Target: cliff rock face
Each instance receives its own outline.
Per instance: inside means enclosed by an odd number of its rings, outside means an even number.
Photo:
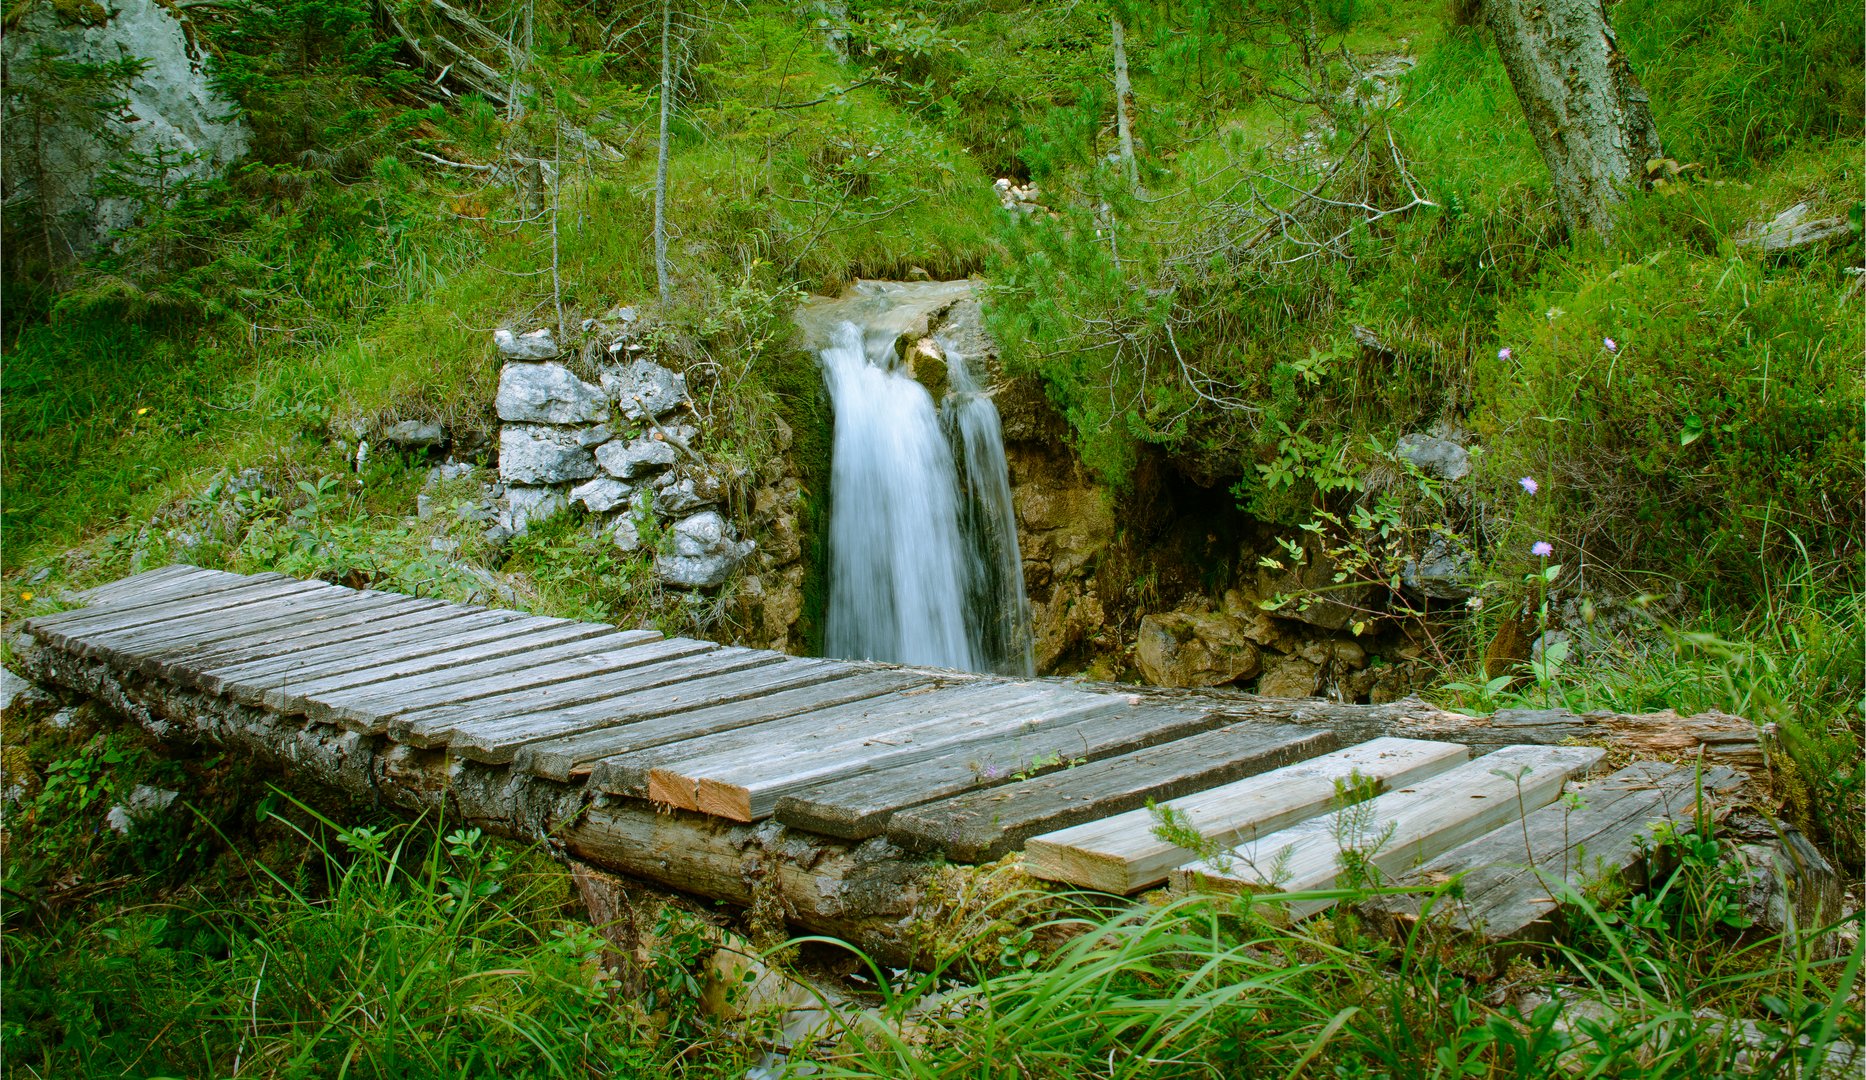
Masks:
[[[108,232],[131,223],[136,207],[131,199],[96,199],[91,192],[105,165],[106,146],[79,125],[52,118],[46,125],[22,122],[29,111],[21,104],[37,90],[31,82],[32,57],[40,50],[62,54],[63,61],[103,65],[129,56],[145,62],[142,71],[127,86],[125,112],[131,118],[119,128],[131,152],[150,156],[160,151],[177,161],[169,179],[216,175],[246,152],[248,131],[235,115],[236,105],[211,87],[203,54],[191,48],[182,23],[157,0],[107,0],[107,6],[35,4],[10,25],[0,48],[0,63],[4,63],[9,109],[3,142],[10,167],[6,170],[5,199],[45,198],[50,220],[60,220],[59,258],[79,257],[103,241]],[[34,189],[42,177],[46,191]]]

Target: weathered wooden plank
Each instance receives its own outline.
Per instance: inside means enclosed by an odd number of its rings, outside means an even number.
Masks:
[[[1456,744],[1384,737],[1163,803],[1209,842],[1229,847],[1338,808],[1347,784],[1370,794],[1417,782],[1468,761],[1468,749]],[[1032,837],[1025,845],[1025,868],[1035,877],[1122,895],[1164,883],[1173,869],[1192,859],[1195,854],[1153,834],[1158,820],[1152,808],[1143,808]]]
[[[444,745],[462,731],[507,731],[527,725],[533,716],[553,710],[559,703],[580,704],[593,700],[585,685],[600,678],[607,694],[656,689],[662,698],[678,694],[683,684],[721,674],[776,665],[786,657],[774,652],[736,648],[695,648],[701,643],[675,638],[643,645],[629,656],[589,664],[603,669],[586,678],[570,670],[582,660],[552,666],[553,671],[526,671],[526,677],[567,676],[551,683],[523,686],[403,712],[391,720],[390,738],[416,746]]]
[[[939,851],[960,862],[989,862],[1022,845],[1027,838],[1088,820],[1136,809],[1151,800],[1169,799],[1259,773],[1333,749],[1336,744],[1332,733],[1292,725],[1236,724],[1150,748],[992,789],[964,794],[897,813],[888,821],[887,838],[914,851]]]
[[[1508,747],[1449,771],[1332,814],[1311,819],[1245,843],[1212,860],[1196,860],[1171,872],[1174,888],[1212,892],[1297,893],[1331,889],[1339,885],[1344,851],[1352,851],[1352,860],[1391,877],[1555,800],[1568,779],[1595,767],[1606,755],[1599,747]],[[1301,919],[1332,906],[1332,900],[1310,900],[1275,904],[1275,911],[1290,919]]]
[[[861,768],[894,753],[935,752],[945,741],[923,746],[922,737],[948,741],[958,732],[978,739],[1005,732],[1004,717],[1033,713],[1062,701],[1074,706],[1084,699],[1098,706],[1105,700],[1073,693],[1053,694],[1053,687],[1032,683],[989,682],[925,695],[896,709],[881,708],[884,699],[850,708],[828,725],[822,713],[681,745],[682,755],[650,771],[648,795],[652,800],[745,822],[767,816],[775,806],[774,782],[795,777],[796,768]]]
[[[548,628],[575,625],[568,620],[552,620],[496,611],[480,611],[449,605],[423,614],[377,638],[347,637],[278,656],[232,662],[185,673],[180,682],[212,692],[224,693],[248,704],[260,704],[265,694],[280,687],[282,677],[300,686],[319,680],[349,677],[362,682],[389,665],[484,639],[535,632]],[[284,712],[298,712],[281,699],[270,706]],[[481,636],[465,643],[459,639],[475,633]]]
[[[867,670],[829,682],[761,695],[753,700],[683,712],[652,721],[638,721],[529,745],[519,750],[514,759],[515,770],[564,782],[588,773],[590,783],[599,790],[645,799],[648,765],[642,756],[632,759],[637,767],[605,760],[632,753],[639,754],[674,743],[854,703],[933,683],[933,675],[897,670]],[[565,712],[595,721],[606,714],[603,702]]]
[[[368,726],[368,731],[387,731],[384,722],[407,711],[438,704],[446,704],[580,677],[577,664],[564,662],[582,660],[587,671],[611,671],[615,665],[631,665],[682,652],[682,639],[665,639],[653,631],[619,631],[607,626],[607,632],[521,653],[450,666],[427,673],[367,684],[347,690],[308,696],[306,715],[315,722]],[[622,654],[638,647],[648,651],[623,658]]]
[[[266,706],[285,713],[303,713],[311,720],[315,699],[347,692],[358,693],[408,677],[431,674],[608,635],[613,628],[565,620],[524,618],[514,621],[496,620],[497,613],[468,617],[464,630],[461,623],[450,623],[444,631],[388,655],[354,654],[331,664],[328,673],[281,673],[262,683],[257,677],[247,687],[258,689]],[[380,733],[386,724],[364,723],[350,729]],[[331,717],[329,710],[322,710],[318,722],[346,724]],[[243,687],[235,686],[230,695],[242,700]]]
[[[121,609],[154,597],[172,596],[188,582],[206,583],[218,576],[239,577],[220,571],[205,570],[188,564],[176,563],[99,585],[76,593],[75,597],[89,608],[111,607]]]
[[[190,642],[216,640],[252,620],[295,611],[294,605],[308,601],[325,601],[334,585],[288,581],[269,587],[262,587],[230,595],[225,603],[203,602],[199,610],[131,627],[85,631],[70,635],[65,647],[87,657],[123,662]]]
[[[561,735],[587,732],[597,726],[613,726],[710,707],[741,702],[749,698],[841,678],[851,673],[848,666],[834,661],[787,658],[780,662],[706,676],[681,679],[677,685],[644,686],[636,691],[603,700],[611,715],[605,720],[563,721],[561,713],[524,714],[457,727],[447,739],[452,750],[470,760],[492,763],[510,763],[520,747]],[[715,653],[703,658],[713,661]]]
[[[1437,900],[1422,894],[1378,895],[1356,906],[1369,924],[1403,940],[1422,918],[1459,938],[1487,943],[1546,940],[1556,923],[1561,893],[1604,883],[1644,884],[1652,827],[1661,821],[1687,825],[1696,814],[1700,777],[1693,767],[1640,761],[1581,788],[1573,804],[1566,799],[1534,811],[1522,822],[1510,823],[1448,851],[1392,882],[1396,885],[1438,886],[1457,879],[1462,895]],[[1732,770],[1720,767],[1704,772],[1701,789],[1714,796],[1735,787],[1742,779]]]
[[[191,665],[195,659],[222,652],[261,649],[279,639],[317,632],[316,627],[333,619],[370,615],[381,610],[408,604],[433,607],[437,601],[420,602],[393,594],[364,594],[344,590],[342,594],[312,594],[290,604],[281,604],[250,619],[231,620],[223,629],[164,647],[135,650],[125,662],[144,675],[161,675],[178,665]]]
[[[774,815],[785,824],[837,837],[859,839],[881,834],[894,812],[969,791],[993,787],[1201,733],[1226,724],[1228,719],[1205,709],[1163,705],[1137,707],[1122,703],[1107,711],[984,742],[963,744],[911,764],[819,783],[778,799]]]
[[[157,598],[149,603],[97,606],[35,617],[25,624],[29,631],[62,648],[72,642],[91,634],[161,623],[173,618],[219,608],[229,608],[275,593],[283,586],[305,584],[282,575],[266,574],[243,578],[236,575],[226,575],[222,580],[199,589],[191,588]]]
[[[436,599],[416,599],[396,594],[368,593],[353,606],[295,627],[241,642],[222,644],[163,657],[157,674],[183,685],[195,685],[193,679],[200,673],[241,665],[255,665],[288,658],[302,665],[305,655],[344,643],[377,640],[396,631],[437,625],[441,621],[460,618],[464,611],[453,605]]]

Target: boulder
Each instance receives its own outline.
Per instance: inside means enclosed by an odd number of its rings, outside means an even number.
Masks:
[[[567,509],[568,502],[562,492],[553,488],[508,485],[503,497],[503,508],[497,523],[515,536],[525,534],[531,524],[540,523]]]
[[[601,378],[603,391],[618,403],[624,416],[636,420],[651,419],[666,414],[689,400],[685,376],[649,360],[637,360],[616,371],[604,373]]]
[[[496,413],[502,421],[566,425],[604,423],[610,418],[611,408],[602,390],[580,379],[561,363],[508,363],[502,369],[496,399]]]
[[[720,503],[726,495],[726,483],[714,473],[678,470],[663,475],[662,482],[657,482],[656,511],[672,518],[684,516],[700,509]]]
[[[16,719],[16,713],[32,698],[35,687],[33,683],[4,668],[0,668],[0,716],[9,719]]]
[[[1311,660],[1298,656],[1285,656],[1265,670],[1256,688],[1256,693],[1264,697],[1301,698],[1315,696],[1319,683],[1320,666]]]
[[[1238,623],[1241,634],[1264,649],[1280,653],[1298,652],[1301,642],[1298,632],[1302,624],[1275,618],[1258,606],[1255,598],[1237,589],[1230,589],[1223,596],[1222,611]]]
[[[672,553],[659,555],[655,561],[656,576],[664,583],[675,587],[705,589],[720,586],[756,546],[750,542],[738,540],[732,526],[716,511],[709,510],[680,521],[671,529]]]
[[[1439,480],[1455,482],[1466,478],[1471,472],[1470,456],[1468,451],[1457,443],[1421,433],[1409,433],[1399,439],[1394,450],[1395,456],[1414,465],[1421,473]]]
[[[600,446],[595,452],[595,460],[609,475],[622,479],[635,479],[666,468],[674,464],[677,454],[675,447],[667,441],[650,435],[630,440],[617,439]]]
[[[552,360],[560,354],[550,329],[541,329],[522,334],[515,334],[510,330],[501,328],[494,331],[495,343],[501,356],[508,360],[529,361]]]
[[[428,449],[439,448],[447,442],[447,430],[441,423],[433,421],[404,420],[386,427],[381,434],[382,441],[406,450]]]
[[[1274,613],[1281,618],[1298,620],[1323,629],[1340,630],[1361,614],[1361,608],[1373,599],[1373,589],[1363,582],[1337,583],[1333,579],[1336,568],[1314,536],[1305,536],[1303,543],[1304,558],[1299,564],[1291,565],[1288,553],[1279,549],[1275,555],[1285,566],[1259,568],[1253,592],[1262,597],[1287,597],[1288,601]]]
[[[1154,685],[1172,687],[1220,686],[1255,676],[1262,667],[1262,655],[1257,645],[1245,638],[1237,622],[1221,613],[1170,612],[1143,617],[1136,642],[1136,660],[1146,681]]]
[[[1427,597],[1438,599],[1459,601],[1467,599],[1475,593],[1472,581],[1475,564],[1474,557],[1465,545],[1453,538],[1435,533],[1426,543],[1418,558],[1408,559],[1401,568],[1400,577],[1403,586]]]
[[[903,363],[908,375],[923,386],[937,405],[948,392],[950,379],[947,358],[938,341],[929,337],[917,340],[904,352]]]
[[[597,464],[591,448],[610,437],[606,429],[571,429],[531,424],[508,424],[501,431],[499,467],[501,479],[511,483],[538,485],[567,483],[587,479],[597,475]]]
[[[569,496],[570,502],[580,502],[589,510],[595,513],[605,513],[627,504],[635,490],[632,485],[608,476],[598,476],[571,489]]]

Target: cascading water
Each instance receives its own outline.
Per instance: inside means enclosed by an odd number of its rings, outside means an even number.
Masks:
[[[903,370],[893,352],[894,335],[878,333],[871,345],[858,325],[844,321],[820,354],[834,414],[829,600],[825,647],[829,655],[943,667],[1028,674],[1032,668],[1029,623],[998,415],[960,358],[949,361],[954,390],[944,410],[964,467],[962,484],[952,447],[929,392]]]

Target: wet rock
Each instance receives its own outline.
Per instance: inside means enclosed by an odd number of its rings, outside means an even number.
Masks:
[[[949,377],[948,363],[943,350],[937,340],[929,337],[920,339],[907,349],[902,360],[909,376],[925,388],[936,404],[943,399],[949,388]]]
[[[503,496],[504,508],[498,519],[498,524],[514,535],[524,535],[531,525],[543,522],[567,509],[568,503],[563,492],[554,488],[510,485]]]
[[[1301,656],[1286,656],[1267,667],[1257,685],[1256,691],[1260,696],[1286,698],[1303,698],[1315,695],[1319,685],[1320,665]]]
[[[670,442],[650,436],[644,436],[631,440],[613,440],[596,449],[595,460],[609,475],[622,479],[636,479],[672,466],[677,458],[677,451]]]
[[[496,400],[496,413],[502,421],[566,425],[601,423],[610,419],[611,407],[602,390],[578,378],[564,365],[557,363],[509,363],[502,368]]]
[[[608,476],[599,476],[571,489],[569,496],[569,501],[582,503],[589,510],[596,513],[605,513],[627,504],[634,492],[634,486]]]
[[[495,343],[501,356],[508,360],[531,361],[552,360],[560,354],[550,329],[541,329],[522,334],[515,334],[510,330],[502,328],[494,331]]]
[[[384,442],[406,450],[431,449],[442,447],[447,441],[447,431],[443,424],[433,421],[404,420],[391,425],[384,430],[381,437]]]
[[[654,564],[657,577],[666,584],[678,587],[706,589],[719,586],[755,547],[751,542],[738,540],[732,527],[717,511],[705,511],[677,523],[671,530],[672,553],[658,556]]]
[[[617,401],[624,416],[633,420],[651,419],[667,413],[689,401],[685,375],[648,360],[637,360],[614,372],[605,372],[601,379],[603,391],[611,398]]]
[[[1143,617],[1136,642],[1136,660],[1145,679],[1153,685],[1173,687],[1220,686],[1255,676],[1262,668],[1262,653],[1256,645],[1243,636],[1236,621],[1220,613],[1171,612]]]
[[[1456,482],[1469,476],[1471,469],[1469,452],[1457,443],[1422,433],[1409,433],[1399,439],[1394,450],[1395,456],[1414,465],[1425,475],[1444,481]]]
[[[1078,577],[1110,548],[1114,534],[1114,514],[1105,493],[1074,472],[1065,461],[1060,467],[1036,470],[1013,489],[1013,503],[1019,530],[1019,540],[1031,587]]]
[[[500,477],[507,482],[534,485],[557,484],[584,480],[597,475],[597,463],[591,449],[610,438],[607,429],[575,429],[529,424],[508,424],[501,430],[500,451]]]

